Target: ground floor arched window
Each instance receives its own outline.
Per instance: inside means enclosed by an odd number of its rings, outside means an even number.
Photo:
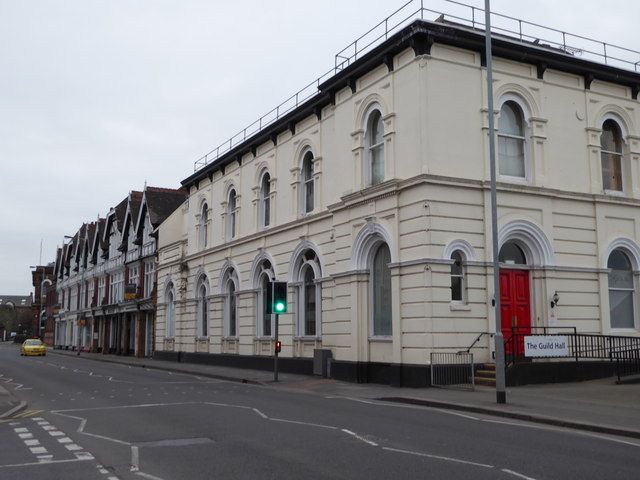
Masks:
[[[372,324],[373,336],[390,336],[392,333],[392,303],[391,274],[389,265],[391,261],[390,249],[386,243],[380,243],[375,249],[372,256],[370,268],[370,284],[372,312]]]
[[[632,264],[628,255],[621,249],[616,249],[610,254],[607,265],[609,269],[608,282],[610,313],[610,320],[611,328],[635,328],[635,284]]]

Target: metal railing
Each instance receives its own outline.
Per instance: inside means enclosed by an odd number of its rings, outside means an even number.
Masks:
[[[507,360],[511,363],[516,363],[525,359],[524,352],[524,337],[532,335],[543,335],[549,337],[567,337],[568,354],[564,357],[552,356],[556,358],[571,358],[577,361],[582,359],[589,360],[612,360],[618,352],[633,351],[640,352],[640,337],[620,336],[595,334],[577,333],[575,327],[514,327],[510,336],[505,339],[505,349]],[[552,358],[550,357],[538,356],[535,358]],[[568,330],[564,332],[559,332],[562,329]]]
[[[438,387],[443,387],[474,390],[474,365],[473,354],[468,352],[444,353],[432,352],[430,355],[431,366],[430,364],[431,386]]]
[[[615,369],[618,382],[620,382],[622,377],[636,375],[640,375],[640,349],[633,349],[619,350],[611,352],[611,359],[615,364]]]
[[[337,53],[334,57],[334,67],[324,73],[224,142],[217,146],[194,162],[194,171],[198,171],[287,114],[319,93],[318,87],[325,81],[389,38],[393,34],[417,19],[448,22],[475,30],[484,31],[484,9],[452,0],[409,0],[395,11]],[[637,72],[640,72],[640,51],[634,50],[549,27],[491,11],[491,29],[495,34],[510,40],[521,42],[573,56],[580,56],[589,60]]]

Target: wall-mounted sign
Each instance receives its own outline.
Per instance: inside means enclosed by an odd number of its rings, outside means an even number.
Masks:
[[[137,286],[135,283],[125,284],[125,289],[124,298],[126,301],[131,300],[135,300],[137,297]]]
[[[529,336],[524,336],[524,353],[525,357],[570,357],[569,349],[568,336],[560,335],[553,335],[549,336],[541,335],[533,335]]]

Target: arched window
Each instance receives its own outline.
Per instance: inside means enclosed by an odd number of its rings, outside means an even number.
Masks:
[[[200,247],[205,249],[208,245],[208,206],[206,202],[202,206],[200,220]]]
[[[381,112],[376,108],[369,115],[367,122],[366,142],[368,163],[367,166],[367,181],[368,185],[375,185],[384,181],[385,173],[384,150],[384,141],[383,137],[384,129]]]
[[[270,262],[266,261],[263,264],[259,279],[259,286],[257,308],[257,326],[258,336],[265,337],[270,337],[272,334],[272,315],[268,311],[269,307],[268,303],[270,296],[269,290],[273,276],[271,269]]]
[[[173,285],[169,285],[171,286],[167,289],[165,302],[166,304],[166,332],[165,336],[168,338],[173,338],[175,334],[175,311],[174,296]]]
[[[270,190],[271,186],[270,181],[270,175],[266,172],[262,177],[260,189],[259,208],[259,223],[260,227],[265,228],[270,225]]]
[[[302,213],[311,213],[314,209],[314,164],[314,158],[313,153],[309,150],[304,155],[302,165],[302,192],[301,197]]]
[[[224,309],[224,319],[226,335],[228,337],[237,337],[237,295],[238,285],[237,274],[233,268],[229,268],[225,273],[223,277]]]
[[[519,105],[514,101],[507,101],[502,104],[499,117],[498,128],[498,142],[499,174],[505,176],[522,178],[526,178],[525,155],[525,124],[523,111]]]
[[[499,254],[499,262],[504,264],[511,265],[527,265],[526,257],[521,247],[514,242],[511,241],[504,244],[501,248]]]
[[[208,337],[208,331],[209,318],[208,281],[204,276],[199,279],[196,293],[197,297],[197,335],[201,337]]]
[[[392,333],[392,305],[391,282],[391,274],[389,266],[391,259],[390,251],[387,243],[381,243],[377,248],[372,258],[370,272],[371,270],[371,280],[370,278],[372,298],[373,336],[390,336]]]
[[[298,268],[297,277],[300,285],[297,287],[298,307],[298,336],[319,337],[321,334],[321,287],[317,280],[321,275],[320,264],[315,252],[310,249],[305,251],[296,263]]]
[[[235,239],[236,233],[237,197],[235,189],[231,189],[229,193],[228,199],[227,210],[227,240]]]
[[[620,127],[614,120],[609,119],[604,122],[602,127],[601,142],[601,160],[602,166],[603,188],[606,191],[623,191],[622,170],[622,135]]]
[[[303,298],[305,322],[304,325],[304,336],[316,336],[316,312],[317,302],[316,295],[315,274],[312,267],[310,265],[306,265],[303,270]]]
[[[609,289],[610,319],[611,328],[634,328],[635,324],[635,285],[632,265],[626,253],[620,249],[616,249],[610,254],[607,265],[610,270],[608,277]]]
[[[461,251],[457,250],[451,254],[451,258],[453,261],[450,274],[451,280],[451,302],[464,302],[466,286],[464,270],[464,256]]]

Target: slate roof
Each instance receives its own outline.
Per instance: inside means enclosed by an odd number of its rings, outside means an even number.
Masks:
[[[188,196],[186,191],[182,189],[171,189],[155,187],[147,187],[145,193],[147,208],[149,215],[150,221],[154,229],[158,226],[181,205],[182,205]]]

